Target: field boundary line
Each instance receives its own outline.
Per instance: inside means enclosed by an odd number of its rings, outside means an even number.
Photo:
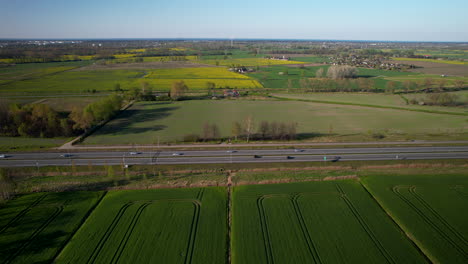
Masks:
[[[43,194],[34,201],[24,209],[14,216],[6,225],[1,228],[0,229],[0,234],[1,234],[7,230],[11,225],[19,220],[25,215],[34,207],[38,205],[47,195],[48,194]]]
[[[362,181],[358,181],[362,187],[375,202],[394,224],[400,231],[401,233],[405,234],[406,237],[417,251],[418,251],[425,260],[429,263],[433,262],[430,257],[426,253],[418,244],[414,239],[412,235],[406,231],[403,227],[405,225],[399,224],[399,223],[395,217],[390,214],[390,210],[385,209],[383,205],[377,198],[368,188]]]
[[[344,102],[331,101],[327,101],[308,99],[297,99],[278,96],[271,96],[271,98],[272,98],[284,101],[292,101],[307,102],[327,104],[342,105],[357,106],[373,108],[389,109],[396,110],[419,112],[437,114],[453,115],[464,116],[468,116],[468,114],[455,112],[440,111],[436,110],[414,109],[401,107],[385,106],[375,105],[363,104]]]
[[[84,226],[90,215],[91,215],[107,194],[107,191],[104,191],[100,196],[93,206],[89,209],[83,217],[78,225],[72,232],[68,239],[66,239],[63,243],[63,244],[52,259],[53,262],[57,261],[56,260],[60,255],[64,249],[69,243],[81,228],[83,226]]]
[[[388,263],[392,263],[396,264],[397,263],[393,258],[391,254],[387,251],[375,234],[366,222],[362,216],[352,202],[347,196],[346,194],[338,183],[334,183],[337,189],[340,194],[340,196],[352,213],[358,221],[362,228],[364,229],[368,236]]]
[[[54,212],[40,227],[36,229],[26,241],[11,255],[6,259],[4,263],[11,263],[26,247],[30,245],[33,241],[50,223],[59,215],[63,212],[64,206],[70,201],[66,200],[61,206],[57,207],[56,207]]]
[[[465,244],[468,244],[467,240],[464,238],[462,234],[461,234],[436,211],[423,197],[416,192],[416,186],[412,186],[409,188],[409,192],[428,210],[448,229],[459,239]],[[466,252],[464,256],[467,256]]]
[[[314,261],[314,262],[319,264],[323,263],[318,252],[317,248],[314,243],[311,237],[310,238],[310,233],[305,222],[301,209],[299,205],[298,200],[300,198],[301,194],[297,194],[292,197],[291,201],[292,203],[298,220],[305,240],[306,240],[307,246],[312,257]]]
[[[403,195],[400,191],[401,186],[397,185],[392,188],[392,191],[402,200],[416,213],[420,216],[422,220],[428,224],[430,228],[432,228],[441,238],[445,240],[454,247],[455,250],[462,254],[465,258],[467,257],[467,253],[449,236],[441,230],[439,226],[419,209],[416,205]],[[409,193],[409,189],[413,186],[403,186],[407,188]]]

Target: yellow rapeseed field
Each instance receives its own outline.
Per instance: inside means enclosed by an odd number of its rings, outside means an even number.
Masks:
[[[230,87],[231,88],[261,88],[262,86],[259,82],[245,75],[232,72],[225,68],[207,67],[201,68],[183,68],[150,70],[144,77],[145,81],[147,81],[156,89],[169,89],[175,81],[183,80],[190,89],[207,89],[207,82],[215,83],[215,87],[220,88]]]

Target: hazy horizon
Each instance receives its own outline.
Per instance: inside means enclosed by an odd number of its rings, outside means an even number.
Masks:
[[[245,0],[225,2],[210,0],[193,1],[185,0],[176,0],[165,2],[145,0],[126,1],[122,0],[102,0],[98,1],[84,0],[76,2],[53,0],[18,0],[14,1],[0,0],[3,11],[0,22],[4,26],[0,27],[0,39],[231,39],[335,40],[341,41],[456,42],[468,42],[468,18],[466,14],[468,7],[468,1],[450,0],[443,2],[417,0],[411,1],[396,0],[391,2],[363,0],[355,2],[340,0],[328,3],[317,3],[305,0],[277,1],[267,1],[263,0],[252,2]]]

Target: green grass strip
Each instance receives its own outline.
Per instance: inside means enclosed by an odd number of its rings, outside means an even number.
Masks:
[[[317,103],[330,104],[345,105],[358,106],[376,108],[389,109],[400,110],[417,112],[421,112],[438,114],[455,115],[464,116],[468,116],[468,114],[463,113],[451,112],[432,110],[418,109],[414,109],[399,107],[387,106],[373,105],[365,104],[351,103],[345,102],[327,101],[308,99],[297,99],[289,98],[274,96],[269,96],[272,98],[284,101],[291,101],[310,102]]]

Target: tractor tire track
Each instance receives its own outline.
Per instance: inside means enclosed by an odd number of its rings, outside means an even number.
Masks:
[[[91,254],[86,263],[94,263],[96,260],[102,249],[118,224],[126,211],[133,203],[127,203],[121,207],[111,223],[103,235]]]
[[[305,240],[306,240],[307,246],[312,257],[314,261],[314,262],[319,264],[323,263],[318,252],[316,247],[312,239],[311,238],[301,210],[299,205],[298,200],[301,195],[302,194],[298,194],[293,196],[291,200],[292,203],[298,220]]]
[[[411,186],[409,189],[409,193],[413,195],[425,208],[433,214],[435,218],[441,222],[444,226],[452,232],[452,234],[456,236],[459,240],[463,242],[463,244],[468,244],[467,240],[465,239],[461,233],[460,233],[451,225],[423,198],[416,192],[416,186]]]
[[[345,192],[344,192],[339,184],[335,184],[338,191],[341,195],[340,196],[343,200],[354,216],[357,220],[368,236],[385,259],[387,263],[396,263],[396,262],[391,255],[385,248],[372,230],[361,215],[352,202],[347,196]]]
[[[9,227],[19,220],[25,215],[33,208],[39,204],[42,200],[44,200],[47,195],[46,193],[38,198],[27,207],[21,211],[15,216],[4,226],[0,229],[0,234],[1,234],[6,231]]]
[[[64,207],[67,202],[64,203],[64,204],[58,207],[56,207],[54,212],[40,227],[36,229],[26,241],[26,242],[22,244],[19,248],[4,261],[5,264],[10,263],[28,246],[32,243],[35,238],[50,224],[55,218],[63,212]]]
[[[400,190],[403,186],[399,186],[397,185],[392,188],[393,192],[412,209],[420,216],[422,220],[428,224],[431,228],[445,240],[455,248],[458,252],[462,254],[465,258],[468,257],[466,252],[449,236],[442,230],[438,227],[436,223],[432,220],[423,212],[412,202],[401,193]],[[412,187],[410,186],[404,186],[409,189]]]
[[[150,203],[143,203],[137,210],[125,232],[124,237],[120,242],[115,253],[110,262],[111,263],[116,263],[119,261],[122,254],[126,246],[141,215],[146,208]]]
[[[194,214],[192,219],[192,223],[189,238],[189,242],[184,263],[189,264],[187,263],[192,263],[193,255],[195,246],[196,238],[198,227],[198,225],[200,214],[201,203],[198,201],[191,201],[194,206]],[[203,192],[201,192],[199,199],[201,199],[203,194]]]
[[[267,255],[267,262],[268,264],[272,264],[274,263],[271,245],[271,240],[270,235],[268,229],[267,221],[263,204],[263,199],[264,201],[265,196],[260,196],[262,197],[257,198],[257,208],[259,213],[260,219],[260,223],[262,231],[266,257]]]

